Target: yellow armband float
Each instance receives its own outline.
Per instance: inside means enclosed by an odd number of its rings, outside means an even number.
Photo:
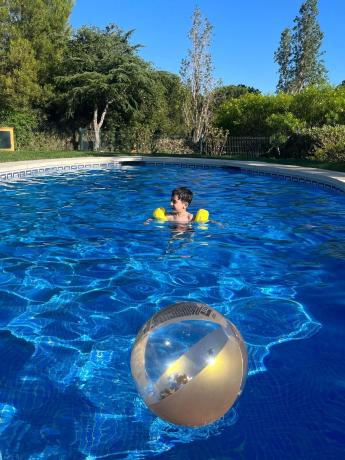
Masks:
[[[196,214],[194,220],[195,222],[200,223],[204,223],[208,221],[209,217],[209,213],[207,210],[203,209],[199,209]]]
[[[153,217],[158,220],[161,221],[167,221],[165,208],[161,207],[158,208],[156,208],[153,212]]]
[[[193,220],[194,222],[201,223],[206,223],[209,219],[209,213],[207,210],[203,209],[199,209],[196,214]],[[166,212],[166,211],[164,207],[157,207],[153,212],[153,217],[157,220],[161,221],[162,222],[167,221]]]

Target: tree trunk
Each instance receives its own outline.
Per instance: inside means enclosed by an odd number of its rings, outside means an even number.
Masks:
[[[93,148],[94,151],[98,151],[101,145],[100,140],[100,135],[102,126],[109,106],[113,101],[108,101],[110,102],[107,102],[103,111],[100,118],[100,120],[98,123],[98,108],[96,105],[95,107],[93,115],[93,124],[94,136],[95,140]]]

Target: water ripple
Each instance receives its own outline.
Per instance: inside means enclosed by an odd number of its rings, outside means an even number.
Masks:
[[[280,458],[286,435],[294,446],[308,445],[311,431],[301,420],[304,413],[315,425],[314,431],[328,440],[335,458],[340,458],[339,440],[331,440],[340,428],[339,411],[344,406],[339,389],[345,375],[341,345],[345,339],[339,325],[344,296],[345,260],[345,219],[343,195],[262,176],[251,176],[226,170],[195,170],[175,168],[124,167],[107,170],[57,175],[2,184],[0,263],[0,445],[2,458],[26,460],[41,459],[145,459],[176,449],[178,458],[202,458],[209,448],[209,458],[222,458],[221,446],[231,447],[242,458],[256,458],[258,441],[254,434],[262,427],[260,445],[270,445],[271,458]],[[140,327],[161,308],[184,299],[198,300],[210,304],[235,323],[246,341],[249,355],[249,378],[242,397],[222,419],[207,427],[192,429],[174,426],[155,417],[139,398],[131,376],[129,364],[131,349]],[[180,183],[187,184],[195,191],[192,212],[201,207],[209,209],[213,218],[222,224],[195,225],[184,232],[177,232],[172,225],[153,222],[142,224],[155,207],[169,205],[170,190]],[[271,356],[281,352],[282,344],[292,349],[290,373],[296,377],[295,366],[304,383],[299,386],[301,402],[311,398],[314,404],[303,404],[303,410],[286,417],[279,416],[294,404],[294,395],[287,392],[284,398],[270,399],[270,393],[275,391],[282,367],[275,369]],[[314,374],[310,373],[303,359],[311,361],[315,354],[312,344],[332,350],[325,360],[316,361]],[[257,387],[268,396],[269,404],[261,405]],[[303,443],[297,437],[295,426],[289,425],[289,419],[297,420]],[[275,444],[269,437],[280,422],[280,433],[275,432]],[[317,453],[327,458],[324,448],[318,444]],[[301,451],[290,458],[304,458],[307,451]],[[328,413],[327,427],[324,422],[323,413]],[[308,447],[308,455],[317,454]]]

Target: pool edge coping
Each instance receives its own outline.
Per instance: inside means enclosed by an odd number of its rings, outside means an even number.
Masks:
[[[60,172],[73,171],[87,169],[96,169],[113,166],[117,164],[143,162],[147,164],[174,164],[207,167],[232,167],[247,172],[264,174],[283,177],[289,180],[299,180],[327,186],[341,191],[345,193],[345,173],[340,172],[307,167],[250,161],[228,160],[204,158],[153,157],[149,157],[140,155],[123,155],[125,156],[111,157],[107,156],[101,157],[89,157],[46,159],[0,163],[0,180],[22,179],[29,176],[49,174],[53,172]]]

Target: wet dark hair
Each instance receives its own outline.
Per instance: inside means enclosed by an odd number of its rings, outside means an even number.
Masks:
[[[182,201],[189,204],[192,202],[193,194],[193,192],[186,187],[180,187],[175,189],[174,189],[171,194],[171,197],[176,196]]]

